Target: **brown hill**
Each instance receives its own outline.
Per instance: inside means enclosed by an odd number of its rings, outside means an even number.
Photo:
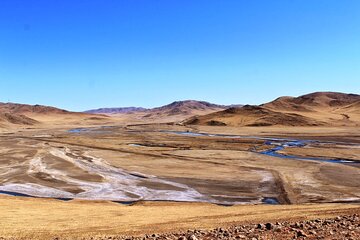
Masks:
[[[309,94],[298,97],[281,97],[269,103],[261,105],[266,108],[271,109],[278,111],[317,111],[327,109],[325,110],[331,109],[335,109],[347,106],[355,103],[356,102],[360,101],[360,95],[354,94],[349,94],[334,92],[317,92]]]
[[[292,97],[283,97],[262,105],[261,106],[268,109],[284,113],[294,113],[314,119],[314,120],[326,122],[329,126],[358,126],[360,123],[360,95],[354,94],[349,94],[334,92],[317,92],[294,98]]]
[[[227,108],[224,106],[218,105],[202,101],[188,100],[184,101],[177,101],[167,105],[161,107],[155,108],[152,109],[148,111],[150,115],[156,114],[160,114],[169,116],[180,115],[191,115],[202,114],[221,110]]]
[[[273,125],[292,126],[360,126],[360,95],[354,94],[348,94],[332,92],[317,92],[297,97],[281,97],[269,103],[258,106],[245,106],[241,108],[234,108],[199,117],[193,117],[183,122],[186,124],[213,125],[248,126],[269,126]]]
[[[164,106],[131,113],[123,114],[119,114],[116,116],[123,118],[127,121],[131,121],[150,122],[174,122],[183,121],[183,120],[196,115],[204,115],[219,111],[226,109],[226,106],[218,105],[202,101],[188,100],[184,101],[177,101],[170,104]]]
[[[54,125],[58,125],[76,123],[80,122],[85,123],[89,123],[102,121],[107,120],[107,116],[96,115],[96,118],[91,114],[72,112],[57,108],[48,106],[36,105],[21,104],[13,103],[0,103],[0,119],[1,127],[10,127],[14,125],[29,125],[44,124],[48,123]]]
[[[24,115],[20,114],[4,113],[0,113],[0,122],[4,124],[12,124],[29,125],[33,125],[37,123],[39,122],[35,120]]]
[[[111,115],[114,114],[118,114],[129,113],[142,112],[147,110],[146,108],[138,107],[120,107],[116,108],[101,108],[84,111],[84,113],[99,114],[107,114]]]
[[[232,108],[222,111],[210,114],[203,116],[195,117],[191,118],[184,122],[184,124],[212,125],[213,126],[270,126],[274,125],[293,126],[314,126],[323,125],[323,123],[297,114],[291,113],[281,113],[277,112],[258,106],[246,105],[240,108]]]
[[[13,114],[62,114],[71,113],[68,111],[64,110],[53,107],[38,105],[19,104],[15,103],[0,103],[0,112],[5,112]]]
[[[13,125],[32,125],[40,123],[38,121],[27,116],[24,114],[36,112],[43,111],[41,107],[42,106],[35,106],[19,104],[11,103],[0,103],[0,121],[2,124],[2,126]]]
[[[342,111],[345,113],[349,113],[360,114],[360,101],[358,101],[356,102],[343,107],[336,109],[335,111],[339,112]]]

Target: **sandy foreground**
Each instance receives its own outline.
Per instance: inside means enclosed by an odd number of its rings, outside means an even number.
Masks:
[[[254,205],[225,207],[210,204],[194,203],[154,202],[138,203],[130,206],[111,202],[93,201],[82,201],[76,200],[67,202],[58,200],[11,197],[1,196],[0,201],[0,235],[4,237],[15,237],[19,239],[51,239],[56,237],[72,239],[92,236],[131,235],[136,236],[156,233],[184,231],[190,229],[207,229],[219,227],[225,227],[238,224],[288,220],[295,220],[333,217],[344,214],[360,213],[360,206],[348,204],[323,204],[293,205]]]

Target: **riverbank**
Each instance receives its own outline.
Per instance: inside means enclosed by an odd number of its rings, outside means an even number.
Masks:
[[[0,174],[0,190],[13,195],[22,194],[37,197],[69,199],[105,200],[120,202],[153,201],[175,201],[204,202],[222,205],[247,204],[270,204],[339,203],[358,203],[360,198],[360,181],[358,129],[343,129],[337,128],[332,130],[319,128],[293,128],[284,133],[282,128],[244,128],[212,127],[197,129],[184,126],[164,124],[113,126],[77,126],[76,131],[68,131],[76,128],[46,129],[29,129],[1,135],[0,141],[3,155]],[[303,135],[295,134],[303,130]]]

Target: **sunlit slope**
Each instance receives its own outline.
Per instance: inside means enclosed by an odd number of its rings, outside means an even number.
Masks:
[[[0,103],[0,127],[4,128],[19,127],[40,126],[45,124],[60,125],[66,124],[89,123],[96,123],[100,121],[106,121],[108,117],[101,115],[95,115],[82,113],[72,112],[57,108],[48,106],[36,105],[32,105],[12,103]]]
[[[184,122],[186,124],[229,126],[272,126],[276,125],[281,126],[359,126],[360,122],[360,95],[329,92],[318,92],[301,96],[296,98],[292,97],[281,97],[271,102],[257,106],[246,106],[239,108],[233,108],[218,112],[198,117],[194,117],[189,119]]]

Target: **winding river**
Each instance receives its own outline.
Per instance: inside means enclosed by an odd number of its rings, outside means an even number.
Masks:
[[[199,137],[203,136],[208,137],[215,137],[230,138],[237,139],[235,138],[265,140],[264,144],[269,146],[273,146],[271,149],[263,151],[257,152],[257,153],[265,155],[274,157],[290,159],[299,160],[308,160],[315,161],[336,163],[345,164],[360,164],[360,161],[353,160],[347,159],[338,159],[315,157],[305,157],[293,155],[285,155],[278,152],[281,151],[289,147],[294,148],[301,148],[313,143],[324,144],[336,144],[337,142],[326,141],[310,140],[303,140],[280,138],[263,137],[253,136],[230,135],[222,134],[214,134],[193,132],[181,131],[160,131],[164,133],[174,134],[193,137]],[[346,143],[352,145],[358,145],[353,143]]]
[[[69,177],[66,173],[57,170],[53,170],[44,164],[41,157],[34,158],[30,163],[28,173],[47,173],[57,180],[67,182],[79,186],[85,190],[81,193],[75,194],[35,184],[9,184],[0,186],[0,194],[3,194],[26,197],[47,197],[65,200],[76,198],[114,201],[126,204],[141,200],[152,201],[184,201],[207,202],[223,205],[228,205],[250,203],[275,204],[279,204],[278,199],[271,197],[261,197],[252,201],[236,202],[218,201],[204,195],[192,188],[183,184],[159,179],[154,176],[147,176],[135,173],[131,173],[111,166],[102,159],[87,155],[82,156],[75,153],[67,148],[62,149],[52,148],[48,153],[52,155],[71,163],[85,171],[98,174],[104,178],[103,182],[95,182],[83,181]],[[301,148],[315,144],[337,144],[360,145],[351,143],[341,143],[325,141],[264,137],[221,134],[215,134],[199,132],[183,131],[156,131],[165,134],[174,134],[189,137],[203,137],[241,139],[250,139],[263,140],[267,150],[262,150],[252,149],[255,153],[273,157],[298,160],[304,160],[326,162],[341,164],[359,164],[360,161],[345,159],[326,158],[316,157],[305,157],[280,153],[287,148]],[[112,132],[112,127],[98,127],[96,128],[79,128],[67,130],[70,134],[79,134],[93,133],[97,134]],[[168,189],[160,190],[141,186],[145,183],[161,184],[168,187]],[[134,147],[147,147],[146,145],[136,144],[128,144]]]
[[[254,152],[269,156],[288,159],[301,160],[305,160],[325,162],[344,164],[360,164],[360,159],[359,161],[348,159],[325,158],[317,157],[305,157],[293,155],[278,153],[287,148],[301,148],[315,143],[322,144],[344,144],[344,143],[340,142],[327,141],[311,140],[303,140],[283,138],[262,137],[256,136],[229,135],[227,134],[215,134],[199,132],[183,131],[168,131],[162,130],[161,133],[173,134],[192,137],[215,137],[239,139],[250,139],[265,140],[265,145],[272,146],[274,147],[266,151]],[[111,126],[106,126],[98,128],[81,128],[71,129],[67,132],[79,134],[84,133],[104,133],[113,127]],[[146,147],[140,144],[130,144],[131,146],[138,147]],[[358,145],[360,144],[349,143],[345,143],[350,145]]]

